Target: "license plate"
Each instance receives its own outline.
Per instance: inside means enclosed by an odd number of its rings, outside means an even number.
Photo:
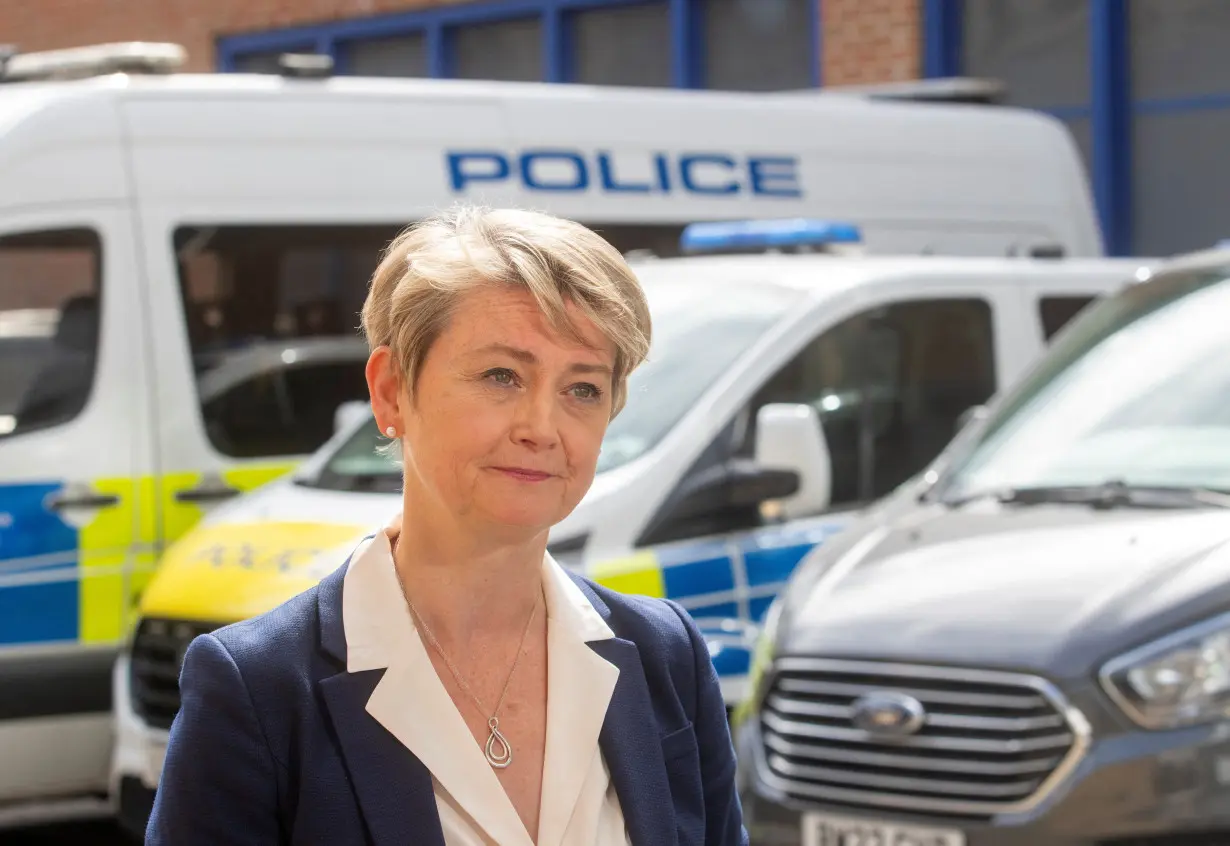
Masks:
[[[803,846],[965,846],[965,835],[959,830],[916,826],[824,814],[806,814],[803,819]]]

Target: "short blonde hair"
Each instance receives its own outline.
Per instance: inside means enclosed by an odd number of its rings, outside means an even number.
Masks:
[[[530,292],[553,329],[573,339],[580,340],[566,313],[566,303],[575,304],[616,347],[612,387],[612,418],[625,404],[627,376],[647,357],[651,338],[651,318],[642,287],[620,252],[598,234],[576,222],[528,210],[483,208],[466,206],[439,213],[407,228],[389,245],[372,277],[370,289],[362,310],[362,327],[370,348],[389,345],[411,390],[428,351],[447,323],[462,295],[483,285],[499,285]]]

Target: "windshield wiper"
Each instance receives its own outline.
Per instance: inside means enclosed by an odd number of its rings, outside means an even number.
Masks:
[[[401,491],[403,478],[400,472],[392,473],[388,472],[349,474],[340,474],[325,472],[313,478],[299,478],[294,480],[297,485],[328,490],[351,492],[396,493]]]
[[[1132,485],[1120,480],[1109,480],[1095,485],[1035,486],[982,491],[945,501],[949,507],[958,507],[973,501],[990,498],[1004,504],[1028,505],[1057,504],[1087,505],[1094,508],[1105,509],[1124,507],[1165,508],[1184,508],[1205,507],[1230,508],[1230,491],[1204,487]]]

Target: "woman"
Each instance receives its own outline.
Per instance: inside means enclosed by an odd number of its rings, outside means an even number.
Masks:
[[[151,844],[353,844],[433,846],[652,846],[675,844],[746,844],[735,784],[735,761],[718,682],[704,642],[687,614],[668,601],[616,594],[564,570],[545,553],[549,529],[575,509],[592,482],[605,428],[624,403],[627,377],[649,352],[650,320],[643,292],[620,254],[593,232],[575,223],[524,211],[461,210],[426,220],[394,240],[375,273],[361,319],[371,350],[366,372],[374,414],[404,465],[403,516],[361,543],[340,568],[312,589],[266,615],[199,637],[188,650],[181,675],[182,707],[174,723],[147,840]]]

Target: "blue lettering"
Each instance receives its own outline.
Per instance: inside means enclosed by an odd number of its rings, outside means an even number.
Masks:
[[[802,197],[802,191],[798,182],[797,159],[793,157],[751,157],[749,161],[749,171],[752,194],[768,196],[789,197]]]
[[[500,181],[508,178],[511,169],[508,159],[499,152],[472,151],[470,152],[451,152],[447,154],[450,177],[452,186],[455,191],[462,191],[468,182],[481,181]]]
[[[663,193],[670,193],[671,189],[670,168],[668,159],[666,154],[660,153],[654,155],[654,160],[658,177],[658,186]]]
[[[588,169],[583,158],[575,152],[561,151],[536,151],[523,153],[520,160],[520,167],[523,183],[531,190],[568,192],[583,191],[588,187],[589,181]],[[542,180],[535,175],[535,163],[552,161],[563,162],[573,167],[572,177],[561,181],[548,182]]]
[[[748,194],[752,196],[802,198],[799,158],[792,156],[736,156],[718,152],[673,154],[666,152],[648,153],[648,159],[630,162],[611,150],[589,152],[564,148],[544,148],[517,151],[475,150],[451,151],[446,153],[449,180],[453,190],[460,193],[475,185],[502,183],[532,192],[596,192],[609,195],[685,193],[712,197]],[[628,179],[629,163],[631,171],[644,174],[637,178]],[[621,166],[626,170],[622,179],[619,171]]]
[[[600,176],[603,189],[614,192],[624,192],[649,193],[653,187],[647,183],[629,183],[621,184],[616,181],[611,153],[603,152],[598,157]]]
[[[740,189],[738,182],[732,180],[720,185],[699,185],[694,176],[693,169],[698,165],[715,165],[732,171],[736,166],[735,160],[725,155],[711,154],[692,154],[680,156],[679,163],[681,178],[684,188],[693,193],[712,195],[725,195],[738,193]]]

